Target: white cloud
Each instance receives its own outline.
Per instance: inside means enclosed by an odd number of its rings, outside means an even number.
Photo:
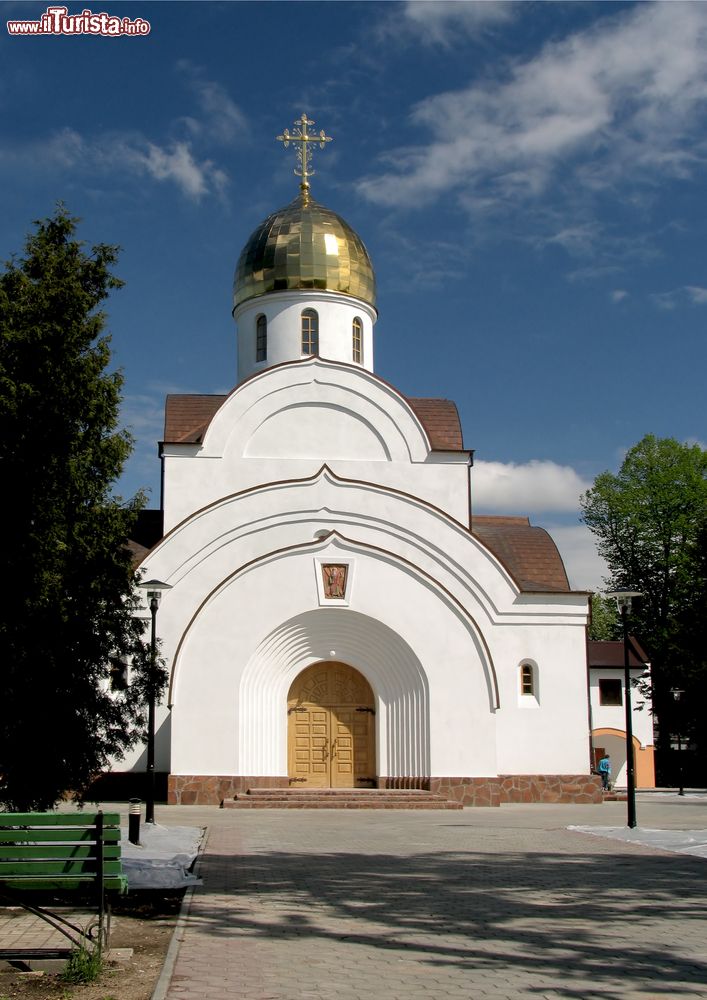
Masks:
[[[578,283],[611,277],[625,269],[615,264],[598,263],[588,265],[578,268],[566,273],[565,278],[572,283]]]
[[[388,287],[410,288],[411,283],[417,289],[432,290],[443,286],[456,279],[463,279],[465,274],[464,266],[469,257],[469,248],[438,239],[416,239],[405,233],[384,224],[383,229],[387,243],[390,258],[397,261],[395,272],[389,280]]]
[[[209,159],[197,157],[190,142],[178,141],[161,145],[151,142],[139,133],[105,133],[90,137],[84,136],[72,129],[64,128],[45,138],[1,151],[0,158],[26,170],[46,170],[69,169],[76,174],[83,172],[95,173],[147,176],[159,182],[171,182],[188,198],[197,201],[207,195],[222,195],[228,176]]]
[[[450,45],[462,35],[474,37],[484,33],[491,27],[509,20],[514,15],[515,9],[512,3],[466,0],[409,0],[405,3],[403,14],[408,31],[424,42]]]
[[[622,289],[616,289],[611,292],[611,299],[613,303],[618,303],[624,300],[629,294],[626,290]]]
[[[707,305],[707,289],[699,286],[683,286],[679,288],[664,292],[654,293],[650,295],[651,299],[658,308],[666,310],[673,310],[686,302],[693,305]]]
[[[696,286],[685,286],[685,290],[687,293],[693,304],[702,305],[707,304],[707,288]]]
[[[704,124],[702,116],[707,105],[707,4],[658,3],[637,5],[615,16],[604,16],[592,28],[548,45],[530,61],[510,63],[503,79],[475,83],[466,89],[432,96],[413,108],[411,125],[428,133],[429,141],[393,151],[388,158],[395,166],[359,182],[359,189],[370,201],[394,207],[429,201],[450,190],[488,198],[507,206],[540,195],[553,183],[582,184],[586,190],[606,189],[630,175],[634,184],[668,175],[684,177],[703,166]]]
[[[246,131],[247,119],[221,85],[204,77],[200,69],[183,59],[177,68],[188,76],[190,87],[202,117],[185,116],[169,124],[169,130],[174,138],[161,142],[154,141],[139,131],[98,133],[84,136],[72,128],[63,128],[37,140],[0,149],[0,160],[31,170],[70,169],[74,172],[97,172],[148,177],[155,181],[174,184],[186,198],[198,201],[209,195],[222,195],[227,183],[227,174],[210,159],[198,153],[196,147],[207,139],[228,142]]]
[[[544,240],[544,244],[554,244],[562,247],[572,255],[580,255],[592,251],[602,237],[602,227],[595,221],[580,223],[565,227],[549,236]]]
[[[657,307],[664,310],[674,310],[677,305],[678,291],[669,291],[671,292],[654,293],[650,295],[650,298]]]
[[[80,134],[71,128],[65,127],[52,135],[45,147],[45,155],[55,163],[67,167],[73,167],[86,153],[86,143]]]
[[[211,190],[222,192],[227,176],[209,160],[197,161],[187,143],[180,142],[167,149],[148,143],[146,152],[135,150],[135,162],[142,165],[145,171],[156,180],[171,180],[181,189],[183,193],[197,201]]]
[[[608,567],[597,551],[594,537],[585,525],[570,526],[545,523],[543,525],[553,537],[563,559],[571,587],[577,590],[603,591],[604,587],[603,579],[609,576]]]
[[[202,118],[187,117],[182,120],[192,134],[203,134],[226,143],[232,142],[237,136],[245,134],[248,122],[246,116],[228,94],[224,87],[216,81],[205,79],[201,68],[194,65],[189,60],[183,59],[178,62],[177,67],[188,78],[202,114]]]
[[[707,451],[707,443],[695,437],[689,437],[685,443],[690,446],[698,445],[703,451]]]
[[[591,483],[584,480],[573,468],[545,460],[533,460],[525,464],[476,461],[472,471],[472,500],[473,510],[478,513],[506,513],[529,514],[537,512],[567,512],[578,511],[580,494],[590,487]]]
[[[160,145],[149,141],[140,135],[108,137],[84,144],[85,155],[84,164],[92,160],[94,166],[100,165],[106,170],[113,170],[117,167],[142,176],[146,175],[159,182],[169,182],[175,184],[182,194],[197,202],[208,194],[221,195],[227,182],[227,175],[209,159],[200,159],[194,154],[191,144],[183,141]]]

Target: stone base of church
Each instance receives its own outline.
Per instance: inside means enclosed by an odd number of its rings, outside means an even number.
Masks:
[[[271,789],[290,788],[288,777],[270,776],[232,776],[169,775],[168,788],[168,804],[185,805],[220,805],[225,799],[232,798],[237,794],[243,794],[253,787]]]
[[[507,803],[539,803],[594,804],[602,802],[601,779],[595,775],[502,775],[497,778],[470,778],[458,777],[430,779],[429,786],[431,791],[444,794],[447,798],[459,802],[464,806],[495,806]]]
[[[593,804],[602,802],[601,781],[597,775],[503,775],[496,777],[466,777],[402,778],[384,777],[378,779],[378,788],[422,788],[444,796],[465,806],[499,806],[505,803],[556,803]]]
[[[379,788],[418,788],[438,793],[465,806],[499,806],[505,803],[550,803],[593,804],[602,802],[601,779],[596,775],[503,775],[496,777],[380,777],[377,783]],[[217,805],[253,787],[275,789],[290,787],[288,778],[281,776],[223,776],[169,775],[168,803],[179,805]]]

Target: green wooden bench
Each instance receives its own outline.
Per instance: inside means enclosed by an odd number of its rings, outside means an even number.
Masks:
[[[101,949],[107,944],[110,926],[110,909],[105,893],[110,891],[123,892],[127,891],[127,879],[122,875],[119,813],[0,813],[0,896],[7,905],[18,905],[45,920],[69,940],[71,947],[50,949],[34,948],[0,949],[0,959],[11,961],[68,957],[73,948],[89,944]],[[62,893],[80,891],[91,900],[97,911],[97,920],[84,930],[34,901],[38,895],[43,901],[45,893]]]

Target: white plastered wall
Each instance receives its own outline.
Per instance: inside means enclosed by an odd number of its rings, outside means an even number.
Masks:
[[[584,629],[538,623],[534,628],[518,629],[506,626],[500,630],[502,643],[495,658],[501,685],[501,707],[497,719],[499,774],[573,774],[588,773],[590,765],[586,663],[586,641]],[[525,697],[521,691],[521,666],[527,662],[533,667],[534,695]],[[573,602],[583,599],[573,595]]]
[[[285,773],[286,694],[293,677],[310,662],[335,657],[361,669],[379,699],[378,727],[379,774],[424,767],[433,776],[484,776],[499,773],[580,773],[588,771],[586,676],[579,644],[584,642],[586,599],[580,595],[522,595],[496,559],[456,521],[421,500],[388,491],[384,487],[344,481],[325,468],[305,482],[272,484],[216,503],[187,520],[150,555],[144,572],[173,584],[160,609],[160,634],[173,671],[172,772],[192,774]],[[322,606],[316,583],[316,558],[353,559],[352,592],[346,608]],[[533,656],[541,671],[540,701],[534,713],[517,704],[518,663]],[[379,635],[380,662],[370,656],[371,635]],[[277,657],[266,653],[280,635]],[[397,672],[388,673],[386,663],[398,663]]]
[[[362,367],[373,372],[373,327],[377,314],[373,307],[362,301],[345,294],[323,291],[282,290],[245,301],[235,309],[234,314],[238,329],[238,382],[242,381],[252,375],[269,367],[301,358],[301,315],[304,309],[314,309],[318,317],[319,335],[319,355],[324,358],[353,364],[353,320],[358,317],[362,325]],[[256,320],[259,315],[265,315],[267,322],[267,359],[260,362],[256,362]]]
[[[406,400],[397,391],[369,372],[351,366],[314,358],[296,364],[272,368],[238,386],[213,418],[202,444],[165,446],[163,450],[164,476],[164,531],[216,500],[260,484],[298,479],[312,475],[325,462],[342,477],[375,482],[422,497],[464,523],[468,523],[468,452],[432,453],[426,433]]]
[[[625,702],[624,669],[603,667],[590,669],[591,730],[609,730],[617,735],[613,737],[598,737],[595,742],[608,748],[614,762],[614,772],[612,776],[612,782],[619,786],[625,786],[627,782],[625,760]],[[642,748],[654,746],[653,716],[650,697],[646,697],[636,685],[640,681],[650,688],[651,678],[650,669],[631,668],[630,675],[633,683],[631,693],[633,735]],[[601,705],[599,695],[599,683],[601,679],[617,680],[621,683],[622,697],[622,704],[617,706]]]

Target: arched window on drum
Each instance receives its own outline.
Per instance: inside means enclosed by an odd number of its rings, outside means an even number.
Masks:
[[[319,351],[318,313],[313,309],[304,309],[301,315],[301,351],[302,355],[318,355]]]
[[[352,352],[353,362],[359,364],[363,364],[363,325],[360,317],[355,317],[352,326]]]
[[[261,362],[267,360],[267,319],[265,315],[261,314],[256,318],[256,362]]]

